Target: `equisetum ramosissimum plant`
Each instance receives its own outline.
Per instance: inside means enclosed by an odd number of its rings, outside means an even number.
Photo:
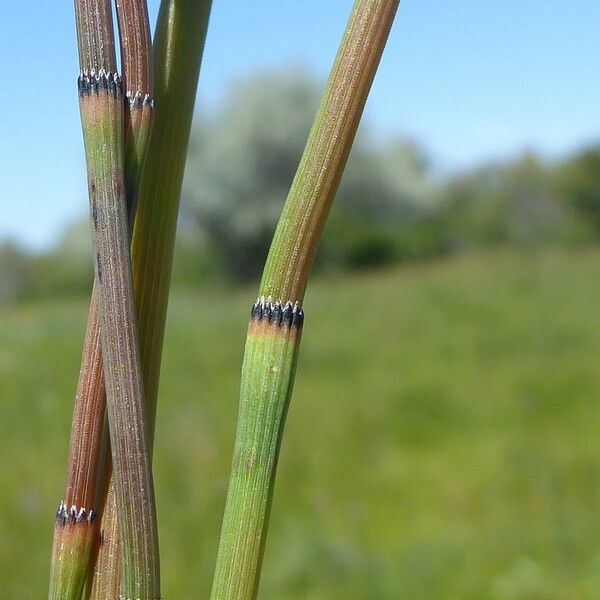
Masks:
[[[275,233],[263,274],[258,297],[251,310],[242,370],[238,422],[231,473],[211,600],[250,599],[257,595],[279,454],[286,415],[292,391],[304,318],[303,300],[316,249],[350,151],[365,103],[399,3],[392,0],[356,0],[352,12],[296,174]]]
[[[162,0],[152,44],[145,0],[116,0],[122,76],[118,74],[111,0],[75,0],[80,67],[78,90],[87,168],[90,218],[94,252],[95,277],[73,417],[66,487],[56,517],[50,579],[49,599],[111,598],[157,600],[161,597],[157,526],[152,468],[152,449],[161,356],[180,194],[201,61],[211,6],[210,0]],[[400,0],[356,0],[268,255],[257,300],[251,308],[242,370],[238,423],[230,479],[211,595],[212,600],[251,599],[257,596],[283,428],[293,386],[304,319],[303,300],[312,263]]]

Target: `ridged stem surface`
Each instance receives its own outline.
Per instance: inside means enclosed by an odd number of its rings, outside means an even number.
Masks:
[[[121,576],[121,595],[126,599],[155,600],[161,597],[158,552],[158,538],[148,436],[130,262],[128,217],[123,177],[123,102],[120,78],[102,71],[98,74],[84,73],[80,79],[80,106],[88,171],[88,186],[94,246],[96,281],[100,318],[100,329],[115,487],[117,502],[122,563]]]
[[[116,73],[117,67],[114,39],[114,30],[112,14],[112,8],[110,0],[75,0],[74,2],[80,69],[84,71],[98,70],[103,69],[107,72]]]
[[[98,476],[103,461],[107,455],[107,432],[105,426],[105,414],[106,402],[96,296],[94,289],[92,296],[82,362],[76,394],[69,455],[66,489],[57,513],[54,534],[50,577],[49,600],[78,600],[81,596],[88,573],[93,545],[98,533],[99,521],[97,517],[99,509],[97,504]]]
[[[153,88],[152,45],[147,5],[145,0],[116,0],[116,7],[123,76],[123,88],[126,93],[139,92],[151,94]]]
[[[93,290],[73,418],[66,490],[57,515],[51,571],[50,598],[75,600],[81,597],[84,582],[90,575],[91,550],[99,542],[97,512],[101,512],[109,478],[103,473],[112,469],[105,417],[106,402],[95,283]],[[126,41],[121,34],[121,50],[124,73],[136,91],[127,93],[128,100],[125,104],[125,137],[126,141],[125,174],[129,223],[133,221],[141,171],[150,135],[153,116],[151,46],[146,0],[126,0],[117,9],[120,32],[126,32]],[[75,7],[81,66],[82,70],[98,72],[102,69],[114,71],[116,63],[111,8],[109,2],[78,0]],[[72,518],[85,506],[86,520]],[[79,534],[70,542],[68,531],[76,526]],[[66,569],[71,572],[68,578],[60,574]]]
[[[65,492],[57,513],[52,552],[49,593],[49,600],[79,600],[89,569],[92,549],[98,534],[99,521],[96,517],[101,508],[99,504],[99,480],[108,451],[108,434],[105,421],[106,403],[96,290],[94,284],[74,408]],[[109,0],[75,0],[75,15],[81,72],[116,72],[116,60],[111,5]]]
[[[400,0],[357,0],[355,4],[325,90],[270,248],[260,287],[260,296],[302,301],[316,250],[350,152],[362,113]]]
[[[117,0],[116,5],[122,65],[123,86],[128,100],[125,104],[125,181],[131,224],[136,208],[140,180],[151,134],[154,112],[152,52],[152,44],[146,0]]]
[[[117,13],[123,73],[123,85],[126,92],[126,100],[124,104],[125,128],[125,185],[127,200],[129,228],[131,233],[136,211],[139,192],[139,185],[151,133],[154,114],[151,38],[146,0],[125,0],[117,3]],[[108,522],[96,539],[93,572],[89,574],[88,596],[99,597],[115,597],[120,586],[120,562],[119,531],[116,519],[118,514],[114,495],[115,489],[112,477],[112,463],[108,460],[104,466],[104,481],[109,488],[105,486],[99,489],[101,497],[98,502],[105,503],[107,490],[113,501],[105,507],[109,514],[101,517]],[[115,542],[101,548],[106,538]]]
[[[145,388],[150,439],[153,437],[161,358],[180,196],[201,60],[212,2],[205,0],[162,0],[154,40],[154,95],[156,106],[153,128],[141,181],[131,250],[132,254],[133,280],[136,300],[142,366]],[[105,600],[105,589],[115,589],[118,570],[111,569],[110,565],[118,564],[118,542],[114,534],[117,530],[114,520],[116,516],[114,488],[110,487],[101,524],[103,543],[99,548],[95,572],[113,573],[113,581],[100,581],[95,575],[91,584],[91,600]],[[101,565],[109,565],[108,570]]]
[[[252,310],[242,368],[239,413],[231,475],[211,596],[212,600],[251,600],[257,597],[279,453],[285,420],[293,387],[303,316],[301,305],[318,243],[350,151],[362,112],[400,0],[357,0],[355,4],[295,177],[272,242],[259,290],[259,298]]]
[[[285,420],[293,386],[304,314],[299,307],[288,304],[284,307],[261,297],[253,307],[248,328],[241,379],[239,414],[229,487],[211,597],[213,599],[248,599],[256,597],[272,499],[277,464]]]

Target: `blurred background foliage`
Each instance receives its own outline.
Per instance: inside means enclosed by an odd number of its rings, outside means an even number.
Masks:
[[[409,138],[376,136],[365,122],[356,141],[317,258],[316,272],[306,298],[307,324],[280,463],[260,597],[269,600],[397,600],[597,600],[600,588],[600,402],[600,312],[600,144],[552,161],[528,151],[512,159],[459,172],[440,172],[425,148]],[[281,70],[241,79],[221,105],[196,119],[188,162],[173,274],[174,285],[166,332],[157,426],[155,460],[165,598],[208,598],[230,466],[245,327],[270,239],[306,139],[322,84],[303,70]],[[92,280],[88,218],[82,217],[47,251],[35,254],[7,240],[0,243],[0,437],[4,459],[0,475],[0,583],[7,599],[41,598],[46,594],[53,515],[63,488],[71,415]]]
[[[369,134],[368,124],[360,129],[317,259],[317,271],[354,271],[497,246],[582,246],[600,241],[600,147],[589,147],[561,160],[547,161],[529,152],[501,164],[488,164],[463,173],[442,174],[435,171],[425,149],[410,140],[393,138],[382,141]],[[238,82],[218,110],[197,120],[193,133],[186,174],[174,276],[174,286],[229,284],[258,280],[275,225],[295,171],[318,101],[322,85],[303,70],[291,70],[258,74]],[[0,247],[0,302],[7,304],[23,299],[44,296],[80,295],[89,292],[91,277],[88,227],[87,218],[69,228],[57,246],[42,254],[32,254],[7,240]]]
[[[600,587],[600,445],[597,440],[600,423],[598,349],[600,345],[600,253],[594,250],[528,249],[463,254],[434,261],[316,279],[309,287],[303,347],[280,460],[260,596],[263,600],[597,600]],[[175,290],[172,299],[166,332],[154,459],[165,597],[187,600],[208,598],[231,460],[242,352],[249,307],[257,288],[254,282],[238,290]],[[0,310],[0,379],[3,395],[0,428],[4,461],[0,474],[0,566],[0,580],[5,597],[26,600],[45,597],[54,512],[63,489],[72,407],[88,305],[84,297],[26,302]]]

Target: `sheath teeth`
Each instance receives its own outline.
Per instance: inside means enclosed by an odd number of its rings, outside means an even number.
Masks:
[[[98,96],[104,94],[118,97],[122,97],[122,82],[121,78],[117,73],[107,72],[101,68],[97,73],[94,69],[88,70],[81,70],[78,80],[78,89],[80,97]]]
[[[267,322],[275,325],[279,327],[301,327],[304,320],[304,314],[303,310],[297,301],[293,303],[288,300],[285,304],[278,300],[274,302],[270,296],[266,298],[261,295],[253,305],[251,311],[251,319],[260,322]]]
[[[56,514],[56,518],[57,522],[63,525],[81,523],[85,522],[89,524],[95,519],[96,515],[95,511],[73,505],[69,508],[65,502],[62,500]]]

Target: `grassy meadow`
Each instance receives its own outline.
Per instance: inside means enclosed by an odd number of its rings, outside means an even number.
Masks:
[[[582,600],[600,597],[600,251],[524,253],[464,257],[359,276],[316,278],[308,292],[302,353],[282,452],[260,595],[262,599],[353,600],[366,599],[455,600]],[[177,291],[172,297],[165,343],[155,455],[155,464],[165,599],[184,600],[208,597],[227,482],[237,408],[237,393],[247,315],[256,291],[249,289],[236,292]],[[0,587],[4,598],[29,600],[46,596],[53,519],[63,488],[70,420],[86,317],[87,302],[69,300],[22,305],[0,311]]]

